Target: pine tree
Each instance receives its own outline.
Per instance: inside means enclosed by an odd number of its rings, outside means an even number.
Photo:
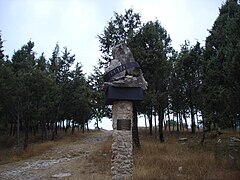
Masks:
[[[200,89],[202,81],[202,66],[203,49],[198,41],[195,46],[190,46],[190,42],[186,41],[184,42],[186,43],[181,46],[181,50],[178,56],[176,63],[175,63],[173,80],[177,84],[173,84],[172,91],[173,103],[173,109],[175,109],[177,116],[177,120],[181,111],[183,115],[187,113],[185,112],[190,112],[192,134],[196,132],[196,127],[195,116],[199,110],[200,111],[199,99],[199,95],[198,90]],[[173,91],[177,91],[176,93]]]
[[[211,124],[217,125],[222,128],[231,126],[236,127],[236,123],[240,121],[240,105],[239,97],[240,87],[240,41],[240,6],[237,0],[227,0],[222,6],[219,11],[220,13],[215,22],[211,30],[209,31],[210,33],[206,40],[206,50],[205,57],[204,76],[205,112],[209,126],[209,129]]]
[[[151,21],[145,24],[140,30],[129,44],[133,52],[134,57],[138,60],[142,69],[144,76],[147,81],[149,86],[147,91],[152,99],[151,99],[154,110],[157,112],[159,120],[159,138],[162,143],[164,141],[163,132],[163,124],[165,108],[167,107],[168,103],[167,89],[168,83],[169,74],[171,65],[169,61],[168,61],[170,56],[172,52],[171,41],[170,37],[167,32],[158,21],[153,22]]]
[[[111,51],[114,46],[120,43],[126,43],[128,47],[129,46],[132,39],[134,37],[141,26],[141,22],[139,13],[134,13],[132,9],[126,10],[124,15],[119,15],[119,14],[115,12],[114,14],[114,18],[111,18],[111,19],[108,23],[107,27],[105,27],[103,34],[99,35],[98,37],[100,44],[100,50],[102,53],[102,58],[100,61],[100,68],[102,67],[106,67],[112,58],[112,56]],[[133,131],[133,140],[136,145],[140,144],[139,141],[138,133],[134,133],[138,131],[138,129],[136,126],[132,126],[134,127]],[[137,121],[137,118],[132,119],[136,121]],[[135,125],[138,122],[134,122]],[[137,114],[134,115],[135,118]],[[133,112],[137,113],[137,111]]]
[[[32,84],[34,75],[35,57],[35,53],[33,50],[34,46],[34,42],[30,41],[19,50],[14,53],[12,59],[12,65],[14,74],[12,78],[12,83],[10,84],[12,92],[13,108],[16,113],[17,111],[17,116],[16,121],[18,133],[18,139],[19,137],[19,132],[20,124],[23,123],[24,127],[24,146],[25,150],[28,146],[29,132],[30,121],[31,123],[33,121],[32,117],[33,113],[32,104],[33,100],[32,91]]]
[[[111,18],[104,30],[103,34],[98,35],[98,37],[100,44],[100,50],[102,53],[102,60],[100,61],[100,65],[102,65],[106,66],[112,58],[111,53],[111,49],[116,45],[123,42],[127,44],[136,33],[139,29],[141,26],[141,21],[140,19],[141,17],[139,13],[134,13],[132,8],[128,10],[125,10],[125,14],[123,15],[119,14],[115,12],[114,14],[114,18]]]
[[[93,118],[96,119],[95,125],[98,130],[99,128],[99,123],[104,116],[106,116],[107,108],[104,107],[104,92],[102,91],[103,79],[103,74],[99,68],[95,67],[94,68],[93,73],[88,77],[88,81],[91,87],[92,91],[91,95],[92,99],[91,101],[93,114]]]
[[[4,62],[4,53],[3,46],[3,42],[1,34],[1,30],[0,33],[0,66],[3,60]]]

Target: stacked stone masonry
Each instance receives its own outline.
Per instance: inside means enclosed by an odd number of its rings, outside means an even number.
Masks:
[[[132,102],[128,101],[115,101],[113,105],[113,134],[112,155],[112,166],[111,170],[112,174],[112,179],[115,180],[131,180],[132,178],[133,167],[132,146],[132,132],[130,127],[130,130],[117,130],[117,120],[122,119],[126,119],[131,120],[131,128],[132,126],[132,119],[133,115]]]

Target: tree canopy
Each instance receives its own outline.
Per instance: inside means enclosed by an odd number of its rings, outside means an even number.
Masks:
[[[5,60],[2,47],[0,52],[3,54],[3,58],[1,58],[0,75],[0,85],[0,110],[1,128],[4,127],[8,134],[13,135],[17,134],[17,141],[20,145],[20,136],[24,131],[24,148],[28,147],[28,142],[29,132],[35,135],[39,133],[42,135],[42,139],[47,139],[51,131],[51,139],[54,139],[57,134],[57,129],[64,129],[66,132],[69,127],[71,122],[72,131],[76,125],[84,127],[87,122],[91,119],[92,115],[91,102],[90,98],[93,92],[88,84],[85,76],[82,72],[82,66],[78,63],[72,71],[70,67],[74,64],[75,59],[75,55],[71,55],[66,47],[61,53],[58,43],[53,51],[52,56],[49,60],[46,59],[43,53],[38,57],[36,57],[36,52],[34,52],[34,42],[30,41],[15,52],[10,60]]]

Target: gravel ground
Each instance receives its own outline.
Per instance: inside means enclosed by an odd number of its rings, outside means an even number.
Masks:
[[[25,160],[14,163],[4,164],[6,165],[0,165],[0,179],[8,180],[29,179],[27,180],[50,179],[74,179],[79,180],[94,179],[112,179],[107,173],[102,172],[98,172],[94,169],[94,165],[88,165],[90,156],[95,153],[99,153],[98,152],[101,146],[107,139],[111,135],[111,131],[106,131],[104,130],[99,133],[90,137],[87,137],[83,140],[70,143],[52,148],[42,155]],[[87,169],[86,167],[92,167]]]

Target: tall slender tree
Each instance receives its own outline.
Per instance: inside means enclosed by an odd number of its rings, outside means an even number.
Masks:
[[[167,32],[160,23],[158,20],[154,22],[150,21],[145,24],[129,44],[133,52],[134,57],[138,60],[142,69],[144,73],[144,76],[148,82],[149,86],[147,92],[152,95],[148,96],[153,98],[151,100],[153,103],[153,109],[157,112],[159,120],[159,138],[162,143],[164,140],[163,133],[163,129],[164,113],[168,103],[168,99],[167,90],[169,74],[171,65],[169,61],[169,56],[170,58],[172,52],[171,41],[170,37]]]
[[[177,91],[179,91],[176,95],[178,94],[178,97],[175,96],[173,99],[177,100],[178,104],[173,104],[173,108],[175,108],[178,116],[177,117],[179,116],[180,111],[184,113],[188,112],[190,113],[191,123],[191,128],[193,133],[195,132],[196,128],[195,116],[199,110],[198,102],[199,98],[198,97],[199,95],[198,90],[200,87],[202,83],[202,67],[203,47],[202,49],[199,42],[197,42],[195,46],[190,46],[190,42],[186,41],[184,42],[186,43],[181,46],[181,50],[177,59],[177,61],[175,65],[175,70],[174,75],[178,78],[176,82],[179,88]]]
[[[204,94],[204,100],[205,112],[207,123],[209,127],[213,124],[223,128],[231,126],[236,128],[236,123],[240,121],[240,105],[239,97],[240,87],[240,71],[239,73],[240,65],[240,8],[239,1],[235,0],[227,0],[222,6],[219,10],[220,13],[210,31],[210,35],[206,39],[206,49],[204,67],[204,86],[203,90]]]
[[[24,148],[27,148],[28,144],[29,136],[29,130],[30,122],[32,122],[33,113],[32,108],[33,103],[32,94],[32,86],[33,74],[35,63],[35,53],[33,50],[34,46],[34,42],[30,41],[19,50],[15,52],[12,58],[12,64],[14,73],[14,77],[15,83],[11,85],[14,86],[15,94],[16,95],[14,99],[15,103],[15,109],[18,115],[17,116],[17,128],[18,130],[21,122],[24,124]],[[18,136],[19,138],[19,133]]]
[[[91,101],[93,114],[93,118],[96,120],[95,125],[98,130],[99,128],[99,122],[101,122],[103,117],[108,115],[106,114],[109,111],[105,108],[104,103],[104,92],[102,91],[103,79],[103,74],[100,69],[95,66],[93,70],[93,73],[88,77],[88,81],[90,85],[92,90],[91,97],[92,97]]]

